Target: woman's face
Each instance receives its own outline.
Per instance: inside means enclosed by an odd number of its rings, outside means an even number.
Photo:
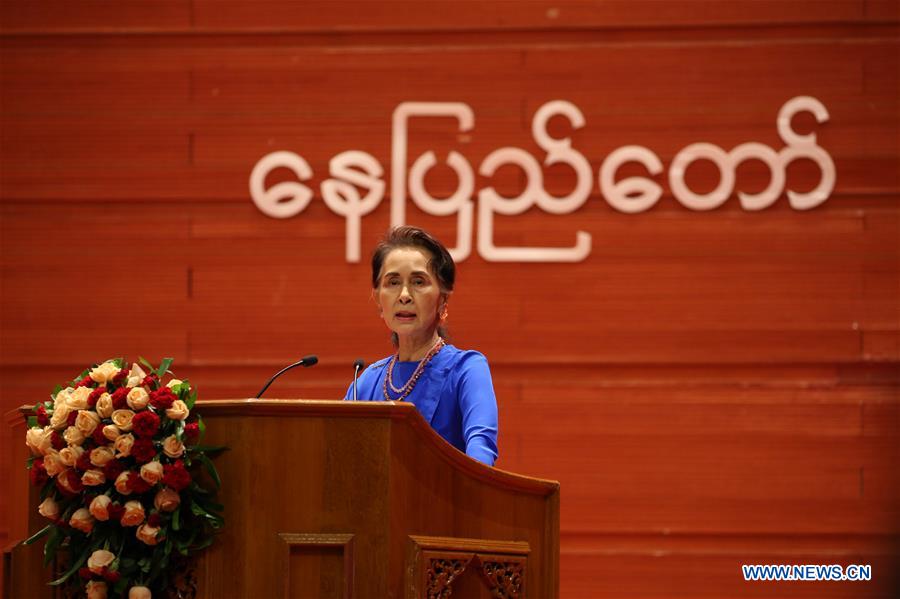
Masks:
[[[385,257],[375,295],[381,311],[381,315],[388,327],[400,337],[416,338],[430,336],[435,330],[443,304],[442,294],[437,280],[428,265],[431,257],[425,250],[405,247],[392,250]]]

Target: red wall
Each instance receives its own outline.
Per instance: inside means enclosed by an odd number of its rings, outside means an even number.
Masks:
[[[593,235],[591,255],[577,264],[496,263],[474,254],[461,265],[449,318],[456,345],[483,350],[492,363],[501,411],[501,468],[562,482],[562,597],[891,596],[900,544],[900,367],[900,10],[896,1],[448,2],[2,2],[0,16],[2,119],[0,123],[0,406],[6,411],[38,399],[89,363],[115,356],[175,357],[175,371],[197,383],[203,398],[252,396],[271,372],[307,353],[318,353],[321,365],[282,378],[269,393],[281,397],[339,397],[345,391],[355,356],[371,361],[391,351],[369,295],[367,266],[344,261],[345,223],[316,197],[304,212],[287,220],[268,219],[251,203],[247,181],[254,164],[271,150],[292,150],[310,161],[316,191],[331,157],[349,148],[368,151],[384,165],[390,190],[391,114],[404,100],[466,102],[476,114],[475,129],[458,135],[453,120],[423,120],[410,127],[409,154],[461,152],[474,167],[499,146],[519,146],[542,161],[530,120],[544,102],[564,98],[582,109],[587,125],[574,131],[560,118],[550,126],[590,160],[595,182],[591,198],[577,213],[555,216],[538,209],[496,219],[497,244],[566,246],[580,229]],[[816,97],[830,112],[826,124],[801,114],[793,124],[800,133],[814,132],[835,163],[837,182],[829,200],[810,211],[795,211],[784,195],[768,210],[745,212],[734,195],[715,211],[688,211],[671,194],[665,174],[679,149],[701,140],[727,149],[752,140],[781,149],[775,118],[784,102],[802,94]],[[601,197],[595,175],[609,152],[628,144],[646,145],[663,160],[663,199],[650,211],[623,215]],[[872,563],[871,583],[744,583],[741,563]],[[361,222],[364,255],[389,224],[389,197]],[[787,170],[787,186],[801,192],[815,187],[820,172],[810,161],[796,161]],[[758,193],[770,180],[760,162],[747,162],[737,169],[736,188]],[[408,219],[453,242],[456,218],[427,216],[408,204]],[[509,166],[492,179],[476,176],[476,190],[492,184],[512,195],[522,190],[522,177]],[[451,169],[439,165],[425,180],[433,195],[446,195],[457,187]],[[570,170],[556,166],[544,169],[547,190],[562,196],[574,185]],[[716,170],[700,162],[688,170],[688,182],[699,192],[716,187]],[[6,535],[6,495],[0,495],[0,541]],[[0,478],[25,475],[4,457]],[[647,176],[639,167],[620,174]]]

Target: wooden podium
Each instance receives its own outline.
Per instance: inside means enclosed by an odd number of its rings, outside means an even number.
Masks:
[[[293,597],[378,599],[524,597],[543,599],[559,596],[559,483],[519,476],[482,465],[449,445],[432,430],[410,403],[301,400],[224,400],[198,402],[197,407],[207,424],[206,444],[227,445],[230,449],[215,459],[223,484],[219,497],[225,508],[226,525],[216,543],[199,558],[189,574],[196,579],[198,598],[289,598]],[[10,597],[53,597],[40,566],[40,547],[9,548],[4,555],[6,591]],[[37,490],[28,486],[24,469],[16,475],[11,500],[11,539],[14,543],[45,524],[37,512]],[[19,423],[12,432],[13,465],[23,464],[26,454],[23,419],[17,415],[6,420]]]

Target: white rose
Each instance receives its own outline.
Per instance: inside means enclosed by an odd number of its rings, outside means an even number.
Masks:
[[[182,442],[177,440],[176,435],[171,435],[164,440],[162,448],[165,455],[171,458],[177,458],[182,456],[184,452],[184,446]]]
[[[132,420],[134,416],[134,412],[132,410],[124,409],[114,410],[111,417],[114,424],[122,431],[126,432],[131,430],[132,426]]]
[[[146,376],[146,374],[137,363],[133,363],[130,371],[127,377],[126,387],[131,388],[135,387],[140,385],[143,380]]]
[[[128,433],[129,434],[120,435],[115,441],[114,446],[116,453],[116,457],[129,457],[134,443],[134,438],[132,434]]]
[[[127,403],[132,409],[136,411],[145,409],[149,401],[149,395],[143,387],[134,387],[129,392],[126,398]]]
[[[78,508],[72,515],[69,521],[70,526],[85,533],[85,534],[90,533],[94,525],[94,518],[86,508]]]
[[[44,457],[44,466],[47,473],[51,478],[56,476],[66,469],[65,465],[62,462],[59,454],[56,450],[50,449]]]
[[[167,417],[173,420],[185,420],[188,416],[190,412],[185,402],[181,400],[175,400],[170,408],[166,410]]]
[[[92,580],[87,583],[85,587],[85,591],[87,599],[107,599],[108,595],[107,585],[106,582]]]
[[[143,522],[145,518],[145,512],[143,506],[140,501],[131,500],[125,503],[124,508],[124,512],[120,520],[120,524],[123,526],[137,526]]]
[[[110,461],[116,457],[113,449],[107,446],[103,446],[101,447],[97,447],[91,450],[90,456],[90,460],[93,465],[102,468]]]
[[[128,485],[128,481],[131,474],[129,471],[123,471],[117,478],[114,483],[115,488],[119,494],[124,495],[130,495],[131,491]]]
[[[105,438],[111,441],[115,441],[121,434],[117,426],[111,424],[103,426],[102,432]]]
[[[54,430],[61,430],[67,426],[67,422],[68,416],[71,410],[67,403],[60,403],[55,406],[51,416],[50,425]]]
[[[144,586],[134,586],[129,589],[128,599],[152,599],[152,595],[150,589]]]
[[[86,436],[90,436],[101,422],[101,420],[97,413],[91,410],[80,410],[75,421],[75,426]]]
[[[106,383],[117,375],[121,369],[112,362],[107,361],[92,369],[89,376],[93,380],[98,383],[102,384]]]
[[[86,486],[98,486],[103,485],[106,481],[105,475],[102,470],[92,469],[87,471],[81,476],[82,484]]]
[[[72,387],[68,387],[68,388],[60,390],[54,398],[54,409],[62,404],[67,406],[68,402],[68,399],[74,390]]]
[[[108,510],[112,500],[106,495],[99,495],[93,499],[89,507],[89,511],[96,520],[105,521],[109,520],[109,515]]]
[[[171,389],[172,388],[178,385],[182,384],[183,381],[179,379],[175,379],[173,378],[168,382],[166,386]]]
[[[164,473],[164,469],[161,463],[157,461],[152,461],[143,465],[140,470],[140,475],[143,480],[152,485],[157,484],[162,478]]]
[[[83,432],[77,426],[68,426],[63,434],[63,437],[69,446],[80,446],[86,438]]]
[[[39,506],[38,510],[40,515],[51,520],[58,518],[60,511],[59,506],[53,498],[47,497]]]
[[[77,461],[84,452],[85,450],[79,446],[71,445],[59,451],[59,458],[63,465],[70,467],[74,467]]]
[[[82,386],[77,388],[71,393],[67,399],[67,405],[74,410],[82,410],[87,408],[87,400],[93,390],[91,388]]]
[[[172,512],[180,505],[180,497],[179,493],[168,487],[163,487],[156,495],[154,499],[154,505],[157,510],[164,512]]]
[[[45,455],[52,447],[52,429],[48,426],[43,428],[37,427],[30,428],[26,433],[26,444],[34,455]]]
[[[110,551],[100,549],[102,550],[95,550],[88,560],[87,565],[91,572],[98,574],[102,574],[103,568],[107,568],[112,564],[115,559],[115,555]]]
[[[98,398],[95,408],[98,415],[102,418],[109,418],[114,410],[113,402],[110,394],[105,392]]]
[[[155,545],[158,543],[157,536],[159,528],[150,526],[148,523],[144,523],[136,530],[136,537],[141,541],[148,545]]]

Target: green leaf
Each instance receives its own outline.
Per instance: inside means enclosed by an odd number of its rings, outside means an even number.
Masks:
[[[186,404],[189,409],[192,409],[195,404],[198,397],[198,394],[196,390],[193,390],[190,394],[185,401]]]
[[[180,506],[172,513],[172,526],[173,530],[178,531],[180,530]]]
[[[39,531],[27,539],[21,542],[20,545],[29,545],[46,535],[55,527],[51,524],[48,524],[43,528]]]
[[[203,464],[207,472],[213,480],[215,484],[217,489],[221,489],[221,481],[216,468],[212,461],[204,454],[202,453],[198,456]]]
[[[26,423],[28,428],[38,427],[37,417],[35,416],[29,416],[27,417],[26,418]]]
[[[50,564],[56,554],[57,550],[65,535],[62,532],[59,528],[55,527],[54,528],[45,544],[43,552],[44,557],[43,562],[44,567]]]
[[[198,413],[197,418],[199,434],[198,439],[200,442],[204,438],[206,429],[205,423],[200,415]]]
[[[150,362],[144,358],[143,357],[139,357],[139,362],[146,367],[152,372],[154,368]]]
[[[85,563],[92,552],[100,546],[100,541],[96,541],[84,549],[78,559],[74,560],[70,569],[59,578],[49,583],[50,586],[58,586],[62,584],[77,571]]]
[[[168,370],[173,361],[173,358],[168,357],[163,359],[159,367],[156,372],[157,377],[161,379]]]

